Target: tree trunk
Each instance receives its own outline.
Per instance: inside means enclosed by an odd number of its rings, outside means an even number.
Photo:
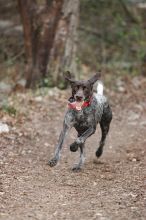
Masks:
[[[35,33],[33,25],[33,18],[34,14],[32,13],[34,8],[36,4],[36,0],[26,0],[24,5],[24,1],[22,0],[18,0],[18,4],[21,17],[23,25],[24,37],[24,41],[26,57],[27,61],[26,70],[25,70],[27,75],[26,78],[28,79],[30,77],[30,72],[32,72],[34,62],[34,48],[35,42],[34,44],[35,38]],[[29,77],[28,76],[29,74]]]
[[[55,36],[53,45],[49,59],[48,66],[48,72],[50,76],[51,74],[53,81],[53,83],[62,87],[64,83],[63,74],[64,70],[68,69],[75,74],[76,74],[76,60],[77,40],[77,30],[79,14],[79,0],[73,0],[75,1],[69,0],[64,0],[64,3],[62,9],[62,15],[58,23]]]
[[[61,79],[62,82],[63,73],[62,75],[63,70],[68,68],[72,71],[76,72],[76,58],[75,56],[76,50],[77,30],[78,18],[79,0],[54,0],[50,1],[46,0],[46,4],[44,8],[39,6],[35,0],[26,0],[24,5],[24,0],[18,0],[20,12],[22,20],[24,32],[24,38],[26,54],[27,63],[26,70],[26,78],[27,80],[26,87],[32,87],[39,81],[45,77],[47,72],[47,77],[52,80],[54,85],[58,86]]]

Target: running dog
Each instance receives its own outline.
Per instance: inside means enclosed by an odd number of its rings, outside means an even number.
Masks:
[[[70,73],[68,70],[65,75],[66,80],[70,83],[72,90],[72,95],[68,101],[68,109],[65,115],[62,132],[61,131],[58,143],[56,147],[55,153],[54,157],[47,163],[52,167],[55,166],[59,160],[61,151],[65,137],[70,129],[73,127],[76,129],[78,136],[74,142],[70,146],[70,150],[75,153],[79,147],[80,151],[80,158],[79,163],[75,166],[73,168],[74,171],[79,171],[84,163],[85,157],[84,153],[85,143],[86,139],[90,136],[95,133],[97,125],[99,122],[102,134],[100,142],[96,152],[96,156],[99,157],[102,155],[103,149],[107,135],[109,130],[112,117],[112,113],[111,108],[107,99],[103,94],[103,85],[101,81],[98,81],[97,87],[97,91],[94,95],[93,90],[93,85],[100,77],[100,73],[95,74],[94,76],[89,79],[85,81],[78,81],[72,78]]]

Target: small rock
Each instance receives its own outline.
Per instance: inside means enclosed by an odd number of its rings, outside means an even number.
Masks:
[[[23,32],[23,28],[22,25],[18,25],[14,27],[13,26],[13,30],[20,32]]]
[[[116,83],[117,87],[122,86],[124,86],[124,82],[120,79],[118,78],[116,81]]]
[[[117,79],[116,83],[117,89],[119,92],[124,93],[126,91],[124,82],[122,80],[118,79]]]
[[[1,29],[5,29],[9,28],[14,25],[11,21],[5,20],[0,20],[0,27]]]
[[[134,121],[138,119],[139,119],[140,115],[139,114],[132,111],[130,111],[130,114],[128,118],[128,121]]]
[[[138,111],[143,111],[143,106],[140,104],[136,104],[135,107]]]
[[[123,93],[127,90],[122,86],[119,86],[118,89],[119,92]]]
[[[21,79],[18,81],[17,82],[13,89],[15,91],[23,91],[25,88],[26,83],[26,79]]]
[[[102,216],[102,214],[100,213],[96,213],[95,216],[97,217],[98,216]]]
[[[11,85],[4,82],[0,82],[0,92],[5,93],[10,93],[12,90],[12,86]]]
[[[23,87],[25,87],[26,83],[26,79],[20,79],[17,83]]]
[[[22,150],[21,154],[24,155],[26,155],[26,151],[24,150]]]
[[[35,96],[35,101],[38,102],[42,102],[43,99],[42,96],[37,96],[36,98]]]
[[[49,96],[53,96],[54,94],[55,93],[51,90],[49,90],[48,93]]]
[[[132,162],[136,162],[137,160],[138,159],[134,158],[133,157]]]
[[[131,207],[132,210],[137,210],[139,208],[137,207]]]
[[[19,135],[19,137],[23,136],[23,133],[20,132],[18,135]]]
[[[47,142],[43,144],[47,147],[49,147],[49,143],[48,144]]]
[[[96,186],[97,184],[97,182],[93,182],[93,186]]]
[[[48,95],[52,97],[52,96],[56,96],[55,97],[59,96],[60,92],[60,90],[56,87],[53,88],[48,90]]]
[[[0,134],[3,133],[8,133],[9,132],[9,128],[8,125],[0,122]]]
[[[138,89],[140,87],[141,83],[141,82],[138,77],[134,77],[132,80],[132,82],[135,88]]]

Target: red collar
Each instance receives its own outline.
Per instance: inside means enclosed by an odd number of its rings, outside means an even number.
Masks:
[[[89,100],[82,101],[84,102],[82,103],[81,107],[79,107],[77,106],[77,102],[76,101],[72,102],[69,102],[68,105],[69,110],[70,109],[74,109],[78,111],[82,110],[82,109],[87,107],[90,106],[92,98],[91,96],[89,99]]]

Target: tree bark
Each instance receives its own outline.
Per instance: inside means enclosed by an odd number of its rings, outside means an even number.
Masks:
[[[35,33],[33,25],[33,16],[34,14],[32,13],[34,8],[36,4],[36,0],[26,0],[24,5],[24,1],[22,0],[18,0],[18,5],[22,21],[23,24],[24,38],[25,39],[24,42],[26,57],[27,61],[26,70],[27,73],[32,71],[34,60],[34,49],[33,45],[35,45],[34,40],[35,42]],[[28,78],[27,76],[26,78]]]
[[[24,5],[24,0],[18,0],[19,8],[22,20],[24,32],[24,38],[26,54],[27,63],[26,70],[26,78],[27,80],[26,87],[30,87],[35,85],[39,80],[47,76],[53,80],[54,85],[58,85],[63,76],[62,72],[68,68],[72,71],[76,72],[76,59],[75,55],[76,51],[77,31],[78,17],[79,4],[79,0],[50,0],[46,0],[45,7],[40,9],[37,4],[36,0],[26,0]]]
[[[42,76],[45,77],[46,75],[46,69],[48,61],[48,60],[52,46],[56,30],[58,20],[59,20],[61,8],[63,3],[63,0],[59,0],[57,1],[53,1],[52,7],[51,8],[48,12],[44,18],[42,26],[43,26],[42,29],[40,36],[39,48],[38,53],[37,61],[39,70]]]
[[[25,70],[26,80],[27,80],[26,87],[28,87],[31,85],[33,68],[35,64],[36,58],[37,38],[37,34],[36,29],[34,24],[34,20],[37,6],[36,0],[26,0],[24,4],[24,1],[22,0],[18,0],[18,5],[22,21],[23,26],[24,38],[24,42],[26,58],[27,62]]]
[[[58,85],[60,81],[62,85],[63,83],[63,73],[66,68],[66,70],[68,69],[75,74],[76,72],[76,60],[77,40],[77,30],[79,15],[79,0],[73,0],[75,1],[69,0],[64,0],[64,3],[62,9],[62,15],[58,23],[57,27],[54,41],[49,60],[48,67],[48,71],[49,75],[52,75],[53,83],[56,85]]]

